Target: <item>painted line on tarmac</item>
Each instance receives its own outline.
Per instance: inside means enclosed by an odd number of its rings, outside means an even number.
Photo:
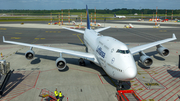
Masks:
[[[0,28],[0,30],[7,30],[7,28]]]
[[[14,34],[21,34],[23,33],[17,32]]]
[[[79,34],[77,34],[77,36],[81,42],[83,45],[84,43],[79,36]]]
[[[11,37],[11,39],[22,39],[19,37]]]

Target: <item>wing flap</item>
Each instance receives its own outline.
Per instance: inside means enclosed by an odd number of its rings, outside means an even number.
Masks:
[[[133,55],[134,54],[135,54],[139,52],[152,47],[166,42],[172,41],[177,39],[174,33],[173,32],[172,38],[170,38],[158,41],[146,44],[139,46],[134,47],[129,49]]]

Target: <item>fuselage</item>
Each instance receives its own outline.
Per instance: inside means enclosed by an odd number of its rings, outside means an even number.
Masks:
[[[126,18],[126,16],[116,16],[116,14],[114,14],[114,17],[119,18]]]
[[[118,18],[127,18],[124,16],[115,16]]]
[[[84,38],[84,42],[87,48],[88,52],[93,54],[95,55],[98,62],[94,62],[99,66],[101,66],[108,75],[113,78],[117,80],[125,81],[129,81],[135,78],[137,73],[137,68],[134,59],[127,46],[123,43],[111,37],[105,36],[103,36],[93,30],[86,29],[85,31]]]

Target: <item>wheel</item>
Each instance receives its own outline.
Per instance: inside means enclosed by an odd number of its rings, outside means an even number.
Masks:
[[[83,59],[81,59],[83,58],[79,59],[79,65],[81,66],[85,66],[85,63]]]
[[[94,63],[90,61],[91,64],[95,64]]]

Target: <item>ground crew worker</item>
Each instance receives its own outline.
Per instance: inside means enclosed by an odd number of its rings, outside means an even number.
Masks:
[[[62,101],[63,96],[62,95],[61,91],[59,91],[59,95],[60,101]]]
[[[58,92],[56,87],[56,91],[55,89],[54,93],[56,97],[57,101],[59,101],[59,97]]]

